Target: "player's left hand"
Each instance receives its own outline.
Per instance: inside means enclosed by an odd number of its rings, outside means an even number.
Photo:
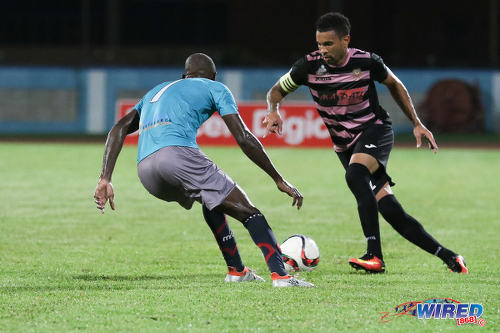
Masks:
[[[438,152],[438,147],[436,143],[433,134],[422,124],[418,124],[420,125],[415,126],[413,131],[417,142],[417,148],[420,148],[422,144],[422,137],[424,137],[428,142],[429,149],[433,150],[434,154]]]
[[[281,116],[278,111],[274,111],[272,112],[268,112],[263,121],[263,125],[267,126],[266,127],[266,132],[264,135],[265,138],[269,133],[274,133],[281,136],[282,132],[282,126],[283,122],[281,118]]]
[[[94,195],[94,200],[96,204],[98,209],[103,213],[107,202],[109,199],[110,206],[113,211],[115,209],[114,202],[114,191],[112,183],[106,180],[101,179],[97,185]]]
[[[302,195],[294,186],[283,179],[282,179],[278,181],[277,180],[276,184],[279,190],[286,193],[293,198],[293,201],[292,206],[293,206],[297,205],[297,209],[299,209],[302,207],[303,197]]]

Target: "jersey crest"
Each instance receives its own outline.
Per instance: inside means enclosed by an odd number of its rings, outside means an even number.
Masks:
[[[361,77],[361,70],[360,68],[356,68],[352,71],[353,77],[356,81],[360,79]]]

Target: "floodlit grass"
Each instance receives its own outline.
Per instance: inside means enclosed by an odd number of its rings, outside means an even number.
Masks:
[[[382,312],[390,311],[400,303],[445,297],[468,303],[482,303],[486,326],[464,325],[482,331],[496,331],[500,325],[500,269],[498,264],[500,233],[499,188],[500,154],[498,150],[441,150],[437,156],[426,150],[394,149],[388,170],[397,184],[393,189],[408,212],[415,216],[442,244],[464,255],[471,272],[468,276],[449,273],[441,261],[404,240],[381,219],[381,229],[387,274],[369,275],[354,272],[347,263],[348,257],[362,255],[365,245],[353,198],[345,184],[340,164],[332,150],[268,149],[268,153],[284,176],[299,188],[305,197],[303,210],[291,208],[291,200],[276,189],[272,181],[236,148],[204,148],[205,152],[243,187],[253,203],[265,214],[279,241],[295,233],[309,234],[319,244],[322,258],[317,270],[299,275],[316,284],[318,288],[274,290],[271,286],[266,266],[260,252],[240,223],[230,219],[244,262],[269,280],[265,283],[224,284],[226,269],[210,230],[204,221],[198,203],[191,211],[155,199],[143,189],[136,175],[135,147],[124,147],[114,174],[116,210],[101,215],[94,206],[92,196],[100,168],[103,145],[1,143],[0,152],[0,331],[26,332],[87,331],[95,332],[124,331],[130,332],[205,331],[221,332],[246,331],[376,331],[427,332],[463,330],[452,320],[420,320],[406,315],[387,323],[378,323]]]

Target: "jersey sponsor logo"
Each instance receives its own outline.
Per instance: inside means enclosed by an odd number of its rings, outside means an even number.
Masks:
[[[332,101],[335,105],[340,106],[352,105],[362,103],[365,99],[366,94],[368,90],[368,85],[363,87],[350,89],[348,90],[338,90],[332,93],[324,92],[318,92],[318,96],[319,100],[324,101]]]
[[[344,90],[338,90],[336,91],[337,101],[337,105],[347,105],[358,104],[362,102],[363,102],[366,93],[368,89],[368,86],[364,87],[356,88]]]
[[[141,121],[139,124],[139,134],[140,134],[145,131],[149,130],[158,126],[164,125],[168,125],[172,123],[170,119],[171,118],[165,117],[167,118],[163,118],[155,119],[156,120],[143,124]]]
[[[370,145],[365,145],[365,148],[369,149],[373,148],[377,148],[377,146],[373,144],[368,144]]]

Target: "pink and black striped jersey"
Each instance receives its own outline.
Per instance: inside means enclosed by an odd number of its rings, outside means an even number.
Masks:
[[[292,92],[301,85],[308,86],[314,100],[317,110],[329,131],[337,152],[345,151],[356,142],[364,129],[373,124],[391,124],[391,120],[388,114],[379,104],[374,80],[381,82],[387,78],[388,71],[383,61],[378,55],[353,48],[349,48],[345,63],[337,67],[329,65],[322,59],[319,51],[312,52],[297,61],[289,72],[280,79],[281,88],[286,92]]]

